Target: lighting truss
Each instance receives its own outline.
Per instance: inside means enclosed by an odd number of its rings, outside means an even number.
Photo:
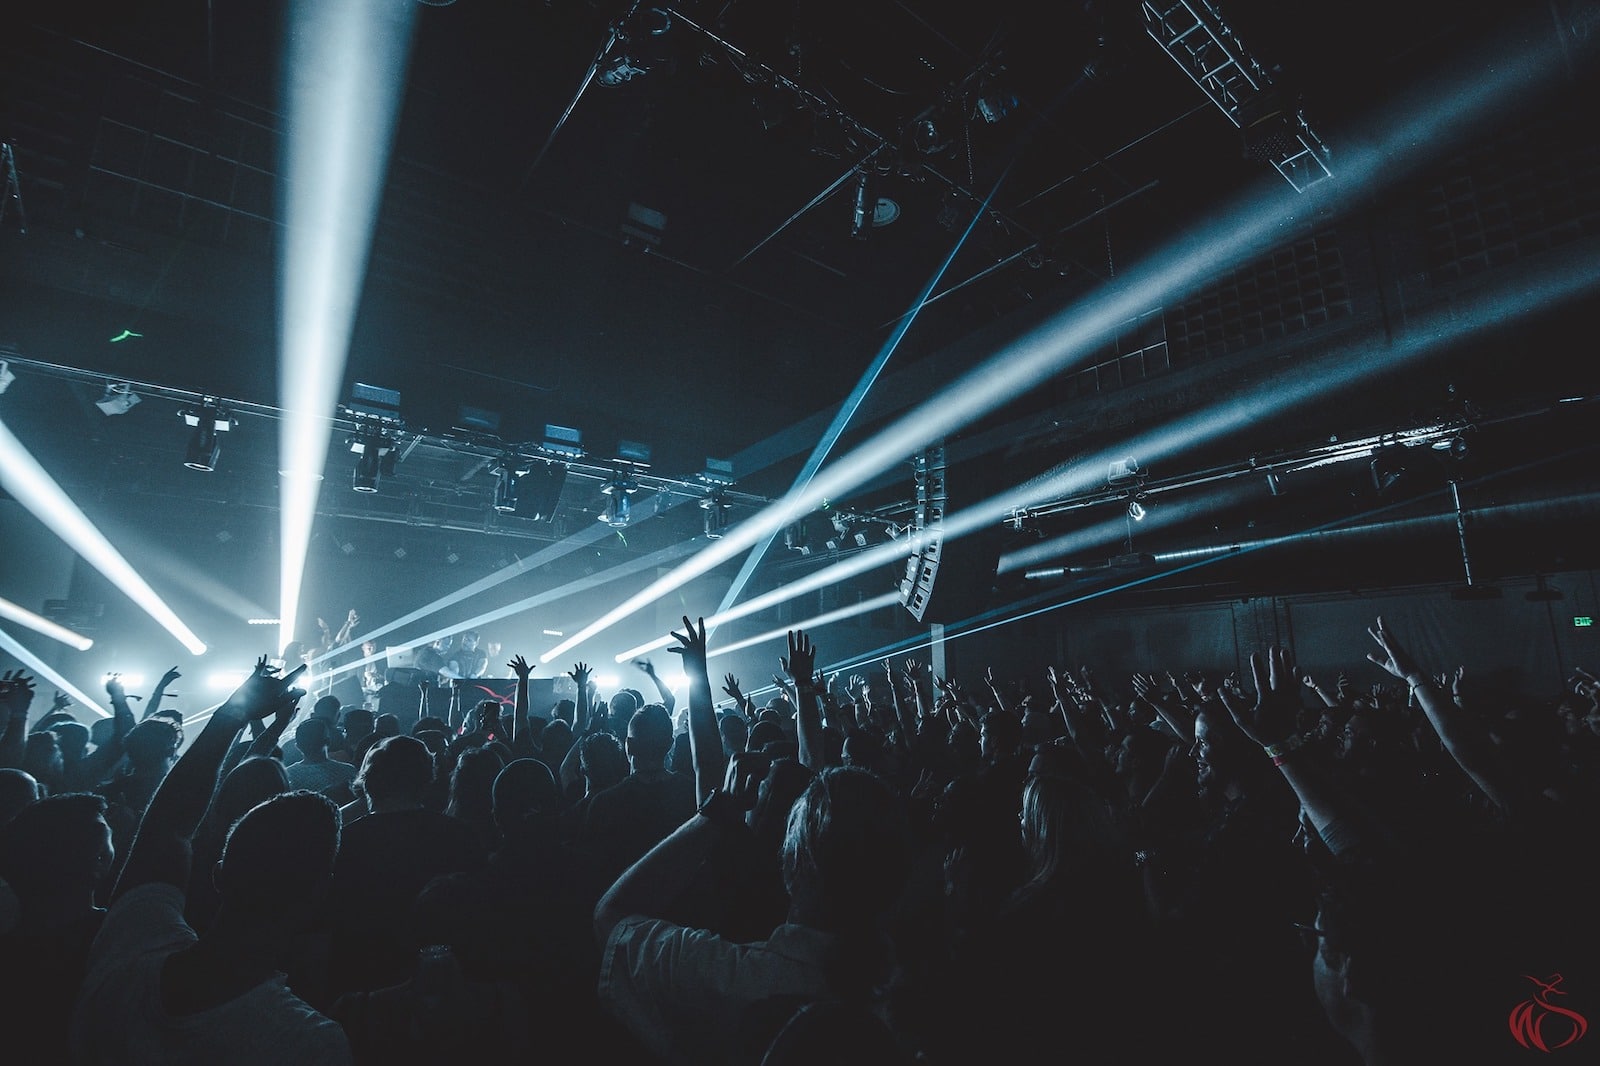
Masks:
[[[1247,49],[1209,0],[1147,0],[1140,6],[1148,33],[1245,136],[1248,152],[1268,162],[1299,192],[1333,175],[1327,163],[1328,149],[1310,126],[1298,106],[1277,86],[1268,71]]]

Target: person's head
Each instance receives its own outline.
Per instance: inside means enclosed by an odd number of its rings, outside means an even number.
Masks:
[[[217,924],[298,931],[309,927],[325,907],[340,840],[339,807],[320,793],[301,790],[277,795],[250,809],[229,830],[213,877],[221,900]]]
[[[1114,851],[1114,828],[1104,802],[1088,785],[1047,769],[1042,772],[1031,772],[1024,789],[1020,817],[1022,841],[1029,858],[1029,882],[1041,886],[1060,875],[1070,876],[1085,864],[1101,862]]]
[[[463,650],[473,651],[477,649],[479,645],[481,637],[479,632],[475,630],[469,630],[461,634],[460,639],[460,645]]]
[[[492,790],[494,823],[502,835],[507,835],[525,819],[552,816],[560,812],[560,792],[553,773],[546,764],[535,759],[523,758],[508,763],[495,778]]]
[[[313,717],[299,724],[296,728],[294,737],[296,746],[307,760],[315,761],[326,758],[329,741],[329,725],[327,721]]]
[[[82,759],[87,750],[90,739],[90,729],[77,721],[70,721],[51,726],[51,731],[56,735],[64,759],[69,763]]]
[[[746,749],[750,727],[742,714],[731,713],[721,715],[718,720],[718,728],[725,757],[735,753]]]
[[[341,704],[338,697],[331,695],[326,695],[316,700],[311,711],[310,718],[320,720],[332,725],[338,722],[341,708]]]
[[[68,897],[83,898],[94,891],[110,872],[115,855],[111,831],[105,819],[107,801],[93,793],[69,793],[33,802],[0,828],[0,877],[13,889],[24,908]]]
[[[91,741],[98,749],[111,741],[115,734],[116,725],[114,718],[95,718],[89,728]]]
[[[981,718],[979,740],[981,757],[989,761],[1016,754],[1021,741],[1021,719],[1013,712],[997,709],[988,712]]]
[[[571,724],[561,718],[553,718],[545,726],[536,738],[536,746],[547,764],[559,766],[574,741]]]
[[[814,774],[794,757],[773,758],[759,786],[756,804],[747,817],[748,824],[760,840],[780,847],[787,830],[788,817],[795,803],[807,788]]]
[[[376,716],[373,722],[373,735],[383,738],[399,735],[400,731],[400,723],[398,717],[391,713],[383,713]]]
[[[563,698],[555,703],[551,711],[552,722],[559,720],[566,723],[569,728],[574,724],[576,715],[576,706],[573,700]]]
[[[872,733],[856,730],[847,734],[843,742],[842,757],[843,765],[859,767],[881,773],[884,768],[885,749],[881,740]]]
[[[344,711],[339,725],[348,741],[353,745],[374,734],[375,720],[371,711],[360,707],[354,707]]]
[[[445,813],[471,821],[480,826],[493,825],[493,803],[492,796],[494,783],[504,765],[499,755],[483,748],[474,748],[461,754],[451,775],[449,797]]]
[[[1244,757],[1247,750],[1240,742],[1244,736],[1224,712],[1203,708],[1195,716],[1193,753],[1196,761],[1197,784],[1202,793],[1219,795],[1231,785],[1239,783],[1244,766]]]
[[[390,810],[412,808],[422,805],[434,773],[433,756],[422,742],[412,737],[401,736],[384,739],[372,747],[365,759],[359,776],[363,791],[374,810]]]
[[[53,790],[58,787],[64,773],[65,765],[56,734],[48,730],[30,734],[26,737],[22,768],[42,783]]]
[[[588,783],[588,791],[596,792],[616,784],[629,774],[629,761],[620,743],[614,735],[604,732],[592,734],[582,739],[579,752],[580,770]]]
[[[793,717],[795,709],[792,703],[787,697],[780,693],[770,698],[765,709],[771,711],[779,721],[787,721]]]
[[[1163,734],[1147,727],[1135,727],[1122,739],[1117,750],[1115,769],[1117,773],[1143,782],[1147,777],[1160,771],[1170,743]]]
[[[632,690],[623,689],[612,695],[608,702],[606,714],[610,731],[619,736],[625,735],[627,727],[633,715],[643,704],[643,700],[637,697]]]
[[[271,757],[253,756],[243,760],[225,776],[212,802],[208,818],[221,827],[231,826],[233,822],[254,807],[276,795],[289,791],[289,783],[282,763]]]
[[[167,707],[152,712],[151,719],[161,719],[171,723],[176,732],[176,741],[178,748],[182,747],[185,735],[184,730],[184,721],[182,713],[175,708]]]
[[[764,719],[758,721],[748,729],[746,744],[746,751],[761,751],[768,743],[781,743],[785,738],[782,728],[776,722]]]
[[[449,730],[448,722],[435,716],[426,716],[420,718],[410,731],[413,736],[418,736],[426,732],[437,732],[443,734],[448,734]]]
[[[666,756],[672,745],[673,736],[671,718],[664,706],[652,704],[637,710],[629,720],[626,737],[626,749],[633,772],[659,771],[664,768]]]
[[[23,770],[14,768],[0,768],[0,826],[5,825],[22,810],[42,798],[43,794],[36,779]]]
[[[362,643],[361,648],[362,658],[370,658],[377,655],[379,650],[375,641],[371,640],[367,640]]]
[[[977,766],[981,760],[982,754],[979,731],[965,718],[950,727],[947,737],[947,751],[951,764],[951,769],[956,775]]]
[[[177,731],[167,719],[152,717],[138,723],[124,737],[124,751],[134,773],[157,773],[164,774],[176,754],[179,740]]]
[[[878,925],[902,892],[910,870],[910,835],[907,811],[899,795],[880,776],[858,768],[842,767],[823,770],[812,779],[789,813],[782,854],[782,878],[791,900],[791,920],[817,928],[848,933],[865,933]]]

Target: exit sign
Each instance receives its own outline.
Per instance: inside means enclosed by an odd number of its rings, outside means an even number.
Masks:
[[[1593,625],[1593,618],[1590,616],[1574,616],[1572,624],[1576,627],[1588,627]]]

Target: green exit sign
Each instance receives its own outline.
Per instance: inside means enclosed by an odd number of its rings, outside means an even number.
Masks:
[[[1593,618],[1590,616],[1574,616],[1572,624],[1576,627],[1589,627],[1593,625]]]

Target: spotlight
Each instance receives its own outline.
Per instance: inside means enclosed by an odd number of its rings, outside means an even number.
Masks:
[[[537,462],[532,464],[517,477],[517,516],[533,521],[547,521],[553,518],[567,474],[568,467],[561,463]]]
[[[4,360],[0,360],[0,393],[4,393],[7,389],[15,380],[15,374],[10,370],[8,361]]]
[[[1281,478],[1275,472],[1269,471],[1266,474],[1266,482],[1270,495],[1276,497],[1282,494],[1282,485]]]
[[[526,474],[527,470],[518,466],[515,457],[507,456],[494,471],[497,477],[492,504],[494,510],[501,513],[514,513],[518,508],[518,484],[522,475]]]
[[[1140,503],[1138,499],[1131,499],[1128,505],[1128,515],[1130,519],[1136,522],[1141,521],[1146,517],[1147,511],[1145,507]]]
[[[719,491],[713,491],[698,502],[702,511],[704,536],[710,540],[722,539],[728,523],[729,506]]]
[[[1397,448],[1388,448],[1376,453],[1371,463],[1371,473],[1375,490],[1380,494],[1388,493],[1397,487],[1404,488],[1413,478],[1404,458],[1403,449]]]
[[[210,401],[205,401],[199,410],[184,410],[179,413],[186,424],[194,429],[186,450],[184,466],[191,469],[207,472],[214,470],[220,453],[220,442],[219,433],[229,431],[235,424],[233,419]]]
[[[784,542],[786,548],[803,556],[810,555],[811,551],[807,529],[803,521],[799,521],[785,528],[784,533]]]
[[[352,487],[354,491],[365,493],[377,493],[381,475],[387,465],[389,473],[393,472],[392,461],[385,463],[392,450],[392,446],[380,428],[370,426],[362,429],[357,436],[348,439],[349,448],[358,458],[352,474]]]
[[[107,384],[102,397],[95,405],[107,416],[124,415],[142,399],[131,391],[131,385],[125,383]]]
[[[631,520],[631,505],[628,490],[614,489],[613,484],[608,484],[605,490],[607,498],[604,508],[598,516],[598,520],[613,528],[621,528],[627,526]]]

